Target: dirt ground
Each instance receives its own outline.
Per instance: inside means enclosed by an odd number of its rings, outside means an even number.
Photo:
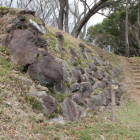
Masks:
[[[140,106],[140,89],[136,89],[135,84],[134,74],[133,76],[134,73],[132,71],[132,65],[129,61],[129,58],[123,57],[120,56],[122,68],[123,68],[124,77],[125,77],[123,84],[126,90],[125,98],[127,98],[128,100],[132,100],[136,101]],[[136,59],[138,58],[133,58]]]

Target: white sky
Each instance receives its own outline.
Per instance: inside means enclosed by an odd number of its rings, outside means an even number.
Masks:
[[[92,16],[88,23],[88,26],[94,25],[98,23],[101,23],[105,17],[99,14],[96,14]]]

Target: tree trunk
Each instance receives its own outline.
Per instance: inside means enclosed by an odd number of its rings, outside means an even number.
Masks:
[[[126,7],[126,12],[125,25],[125,41],[126,45],[125,50],[125,56],[128,57],[129,57],[130,53],[130,50],[128,36],[128,0],[127,0]]]
[[[63,30],[63,26],[64,20],[65,10],[64,9],[66,5],[66,1],[64,0],[59,0],[60,8],[58,20],[58,28],[62,30]]]
[[[139,0],[138,1],[138,16],[137,14],[138,18],[139,19],[137,19],[139,27],[140,27],[140,4]]]
[[[72,35],[77,38],[80,32],[83,27],[88,21],[91,17],[101,9],[105,7],[109,6],[121,1],[122,0],[113,1],[115,2],[111,2],[105,3],[109,0],[101,0],[95,4],[85,15],[76,25],[72,31],[71,34]]]
[[[69,28],[68,24],[69,18],[69,9],[68,0],[66,2],[65,15],[65,30],[68,34],[69,32]]]
[[[58,28],[62,30],[63,30],[63,26],[64,14],[64,9],[62,8],[60,8],[58,20]]]
[[[13,0],[11,0],[9,6],[10,8],[12,6]]]
[[[83,31],[82,29],[79,36],[81,40],[85,40],[84,39],[86,32],[87,22],[83,27]],[[84,4],[84,18],[86,15],[86,4]]]

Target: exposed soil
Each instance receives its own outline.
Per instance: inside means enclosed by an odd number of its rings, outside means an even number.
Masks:
[[[121,64],[123,69],[124,75],[124,79],[125,77],[123,84],[126,90],[125,98],[129,99],[127,100],[132,100],[136,101],[140,106],[140,84],[138,83],[135,82],[139,82],[135,79],[140,77],[138,77],[138,76],[140,72],[140,69],[137,69],[138,66],[140,66],[139,63],[140,59],[138,58],[133,57],[133,58],[120,57],[121,61]],[[136,62],[137,64],[136,69],[133,68],[133,67],[135,64]],[[137,74],[136,76],[134,75]]]

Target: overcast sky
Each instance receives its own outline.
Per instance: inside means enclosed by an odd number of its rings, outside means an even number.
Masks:
[[[101,23],[105,17],[106,16],[103,16],[99,14],[96,14],[92,16],[88,22],[88,27],[92,25],[94,25],[98,23]],[[82,11],[83,13],[84,9],[82,2],[79,2],[79,9],[81,13]],[[87,2],[89,5],[93,3],[93,1],[91,0],[87,0]],[[71,2],[74,0],[70,0]],[[98,1],[99,0],[97,0],[97,1]]]
[[[94,25],[98,23],[101,23],[105,17],[99,14],[94,14],[96,15],[93,15],[91,19],[90,19],[88,23],[89,25],[88,26]]]

